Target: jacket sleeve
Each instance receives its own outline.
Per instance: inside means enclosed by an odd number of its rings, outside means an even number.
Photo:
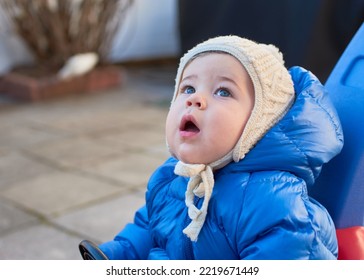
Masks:
[[[146,205],[137,211],[134,217],[134,222],[126,225],[125,227],[113,240],[100,245],[99,247],[109,259],[133,260],[147,259],[156,254],[156,249],[153,249],[153,243],[149,226],[149,217],[148,208],[151,204],[154,196],[150,194],[155,192],[161,183],[162,182],[173,179],[173,171],[177,160],[171,157],[153,173],[148,182],[146,197]]]
[[[148,226],[148,219],[147,208],[144,206],[137,211],[134,218],[134,222],[126,225],[124,229],[111,241],[101,244],[99,247],[106,255],[109,259],[114,260],[118,259],[121,260],[134,260],[147,259],[150,251],[152,247],[152,241],[149,233]]]
[[[237,239],[239,254],[241,259],[267,260],[272,259],[310,259],[314,258],[329,259],[335,259],[335,253],[337,253],[337,246],[333,224],[329,224],[329,219],[326,211],[318,204],[313,203],[307,195],[305,184],[302,180],[283,172],[273,174],[267,174],[270,172],[265,172],[256,178],[252,178],[246,190],[243,209],[239,224],[239,230]]]

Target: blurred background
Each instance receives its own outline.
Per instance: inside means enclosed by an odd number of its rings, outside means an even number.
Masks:
[[[141,62],[172,58],[176,59],[187,50],[203,40],[219,35],[235,34],[261,42],[275,44],[282,50],[288,67],[299,64],[310,69],[324,82],[337,60],[364,19],[364,0],[279,0],[275,1],[261,0],[228,0],[224,1],[210,0],[157,0],[152,2],[144,0],[104,1],[83,0],[63,1],[73,3],[78,7],[79,3],[108,2],[112,11],[104,9],[104,18],[94,17],[84,9],[87,20],[79,21],[79,25],[84,24],[84,28],[73,32],[74,38],[64,39],[51,32],[60,28],[68,28],[62,18],[52,17],[52,6],[61,8],[62,1],[54,0],[11,1],[1,0],[0,21],[0,73],[4,73],[15,66],[34,63],[34,52],[29,51],[30,46],[34,51],[37,39],[40,46],[45,41],[44,36],[52,36],[53,43],[47,49],[49,57],[63,51],[61,46],[72,41],[83,41],[84,45],[82,51],[91,51],[97,47],[86,47],[85,38],[97,37],[97,33],[101,31],[104,36],[98,44],[104,60],[112,63]],[[25,2],[27,7],[34,3],[43,3],[51,11],[37,11],[43,18],[31,13],[31,6],[28,15],[14,8],[9,12],[5,3]],[[13,15],[17,17],[15,29],[6,19]],[[48,24],[47,29],[37,28],[35,23]],[[69,16],[70,25],[74,24],[76,16]],[[112,7],[118,3],[122,7],[118,9]],[[19,26],[23,26],[23,32],[19,32]],[[105,24],[111,25],[102,29]],[[28,32],[24,32],[27,26]]]
[[[134,211],[143,204],[145,187],[152,171],[168,157],[164,137],[164,123],[173,91],[175,74],[180,56],[196,44],[213,36],[235,34],[261,42],[275,44],[283,52],[287,66],[300,65],[311,70],[324,83],[338,59],[364,19],[364,0],[224,0],[153,0],[0,0],[0,259],[80,259],[77,247],[80,241],[87,238],[97,242],[109,241],[128,222],[132,221]]]

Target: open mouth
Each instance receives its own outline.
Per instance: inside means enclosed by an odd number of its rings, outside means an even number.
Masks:
[[[180,126],[180,131],[183,135],[184,136],[191,136],[196,134],[200,132],[200,130],[196,122],[192,116],[184,116],[182,120]]]
[[[191,121],[188,121],[184,126],[183,130],[186,131],[194,132],[198,132],[200,131],[198,127],[197,128],[196,124]]]

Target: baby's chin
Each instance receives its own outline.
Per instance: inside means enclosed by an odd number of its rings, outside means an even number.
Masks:
[[[181,156],[174,156],[175,158],[184,163],[189,164],[203,164],[207,165],[215,161],[215,160],[205,159],[201,157],[197,157],[193,155],[191,156],[185,156],[179,155]],[[219,159],[215,159],[217,160]]]
[[[228,154],[228,152],[225,153],[227,154],[222,154],[214,153],[215,151],[206,152],[208,151],[201,151],[201,149],[173,149],[176,148],[172,146],[172,147],[168,145],[168,147],[169,151],[172,156],[173,157],[182,162],[188,164],[203,164],[208,165],[222,159],[224,156]]]

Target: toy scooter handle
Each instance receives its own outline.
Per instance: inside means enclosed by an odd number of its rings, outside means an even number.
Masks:
[[[87,240],[83,240],[79,245],[79,249],[82,257],[84,260],[108,260],[108,257],[98,248],[96,244],[91,241]]]

